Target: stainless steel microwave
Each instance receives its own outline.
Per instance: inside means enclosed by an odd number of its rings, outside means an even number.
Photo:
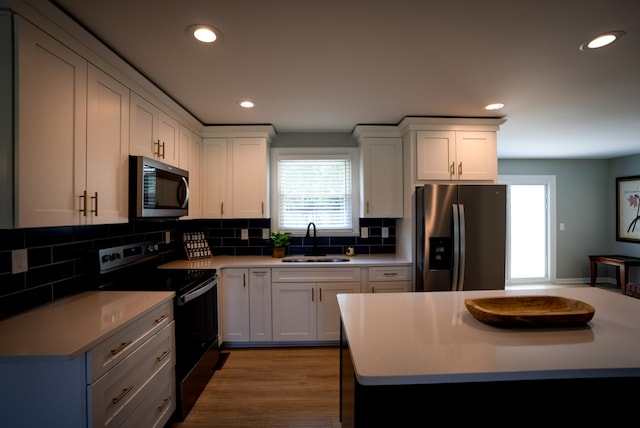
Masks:
[[[130,217],[135,219],[150,218],[175,218],[188,215],[189,195],[189,188],[188,171],[142,156],[130,156],[130,174],[129,207]]]

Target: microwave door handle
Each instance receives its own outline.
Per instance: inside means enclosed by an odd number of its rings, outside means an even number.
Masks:
[[[185,195],[184,200],[181,205],[181,208],[185,208],[188,206],[189,196],[189,187],[188,182],[185,177],[181,177],[181,179],[185,189]]]
[[[217,280],[214,280],[182,296],[178,300],[178,306],[182,306],[192,300],[196,299],[210,290],[217,284]]]

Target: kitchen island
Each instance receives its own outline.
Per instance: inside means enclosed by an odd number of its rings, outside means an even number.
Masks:
[[[374,294],[342,294],[338,296],[342,325],[340,399],[342,427],[378,425],[409,426],[424,425],[425,421],[446,418],[457,423],[477,423],[481,421],[505,426],[522,420],[528,423],[593,422],[595,417],[606,417],[608,422],[628,420],[625,410],[623,391],[640,386],[640,300],[608,291],[587,287],[536,290],[495,290],[452,292]],[[577,326],[537,328],[502,328],[489,326],[475,319],[463,304],[466,298],[505,295],[554,295],[580,300],[594,307],[596,312],[590,322]],[[517,415],[517,421],[504,417],[508,414]]]

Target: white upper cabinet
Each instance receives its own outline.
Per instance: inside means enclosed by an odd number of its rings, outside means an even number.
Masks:
[[[402,172],[402,138],[363,138],[360,142],[360,159],[361,163],[360,174],[361,197],[360,216],[364,218],[395,218],[402,217],[403,211],[402,183],[403,179]]]
[[[493,181],[497,179],[497,148],[495,132],[473,131],[418,131],[416,139],[417,149],[417,180],[438,180],[469,181],[488,180]]]
[[[206,131],[203,140],[203,218],[268,218],[270,214],[269,207],[269,146],[273,128],[269,127],[237,126],[239,127],[213,127]]]
[[[179,122],[159,109],[153,104],[132,91],[131,96],[130,154],[145,156],[177,167],[179,163]]]
[[[18,46],[17,56],[18,72],[18,140],[16,145],[18,176],[18,191],[17,196],[18,212],[16,227],[34,227],[127,222],[128,89],[90,64],[84,59],[28,22],[16,17]]]
[[[189,172],[189,214],[185,219],[196,219],[202,217],[202,187],[201,183],[202,155],[202,138],[183,125],[180,125],[179,144],[179,168],[183,169]]]
[[[87,150],[87,186],[89,199],[96,198],[87,216],[91,223],[123,223],[128,221],[128,165],[129,111],[129,89],[89,63],[88,83]]]

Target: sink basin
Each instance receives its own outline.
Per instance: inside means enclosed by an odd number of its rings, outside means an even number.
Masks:
[[[347,258],[335,257],[310,257],[312,258],[304,257],[297,257],[299,258],[293,257],[295,258],[286,258],[282,259],[282,262],[297,263],[316,262],[347,262],[351,260]]]

